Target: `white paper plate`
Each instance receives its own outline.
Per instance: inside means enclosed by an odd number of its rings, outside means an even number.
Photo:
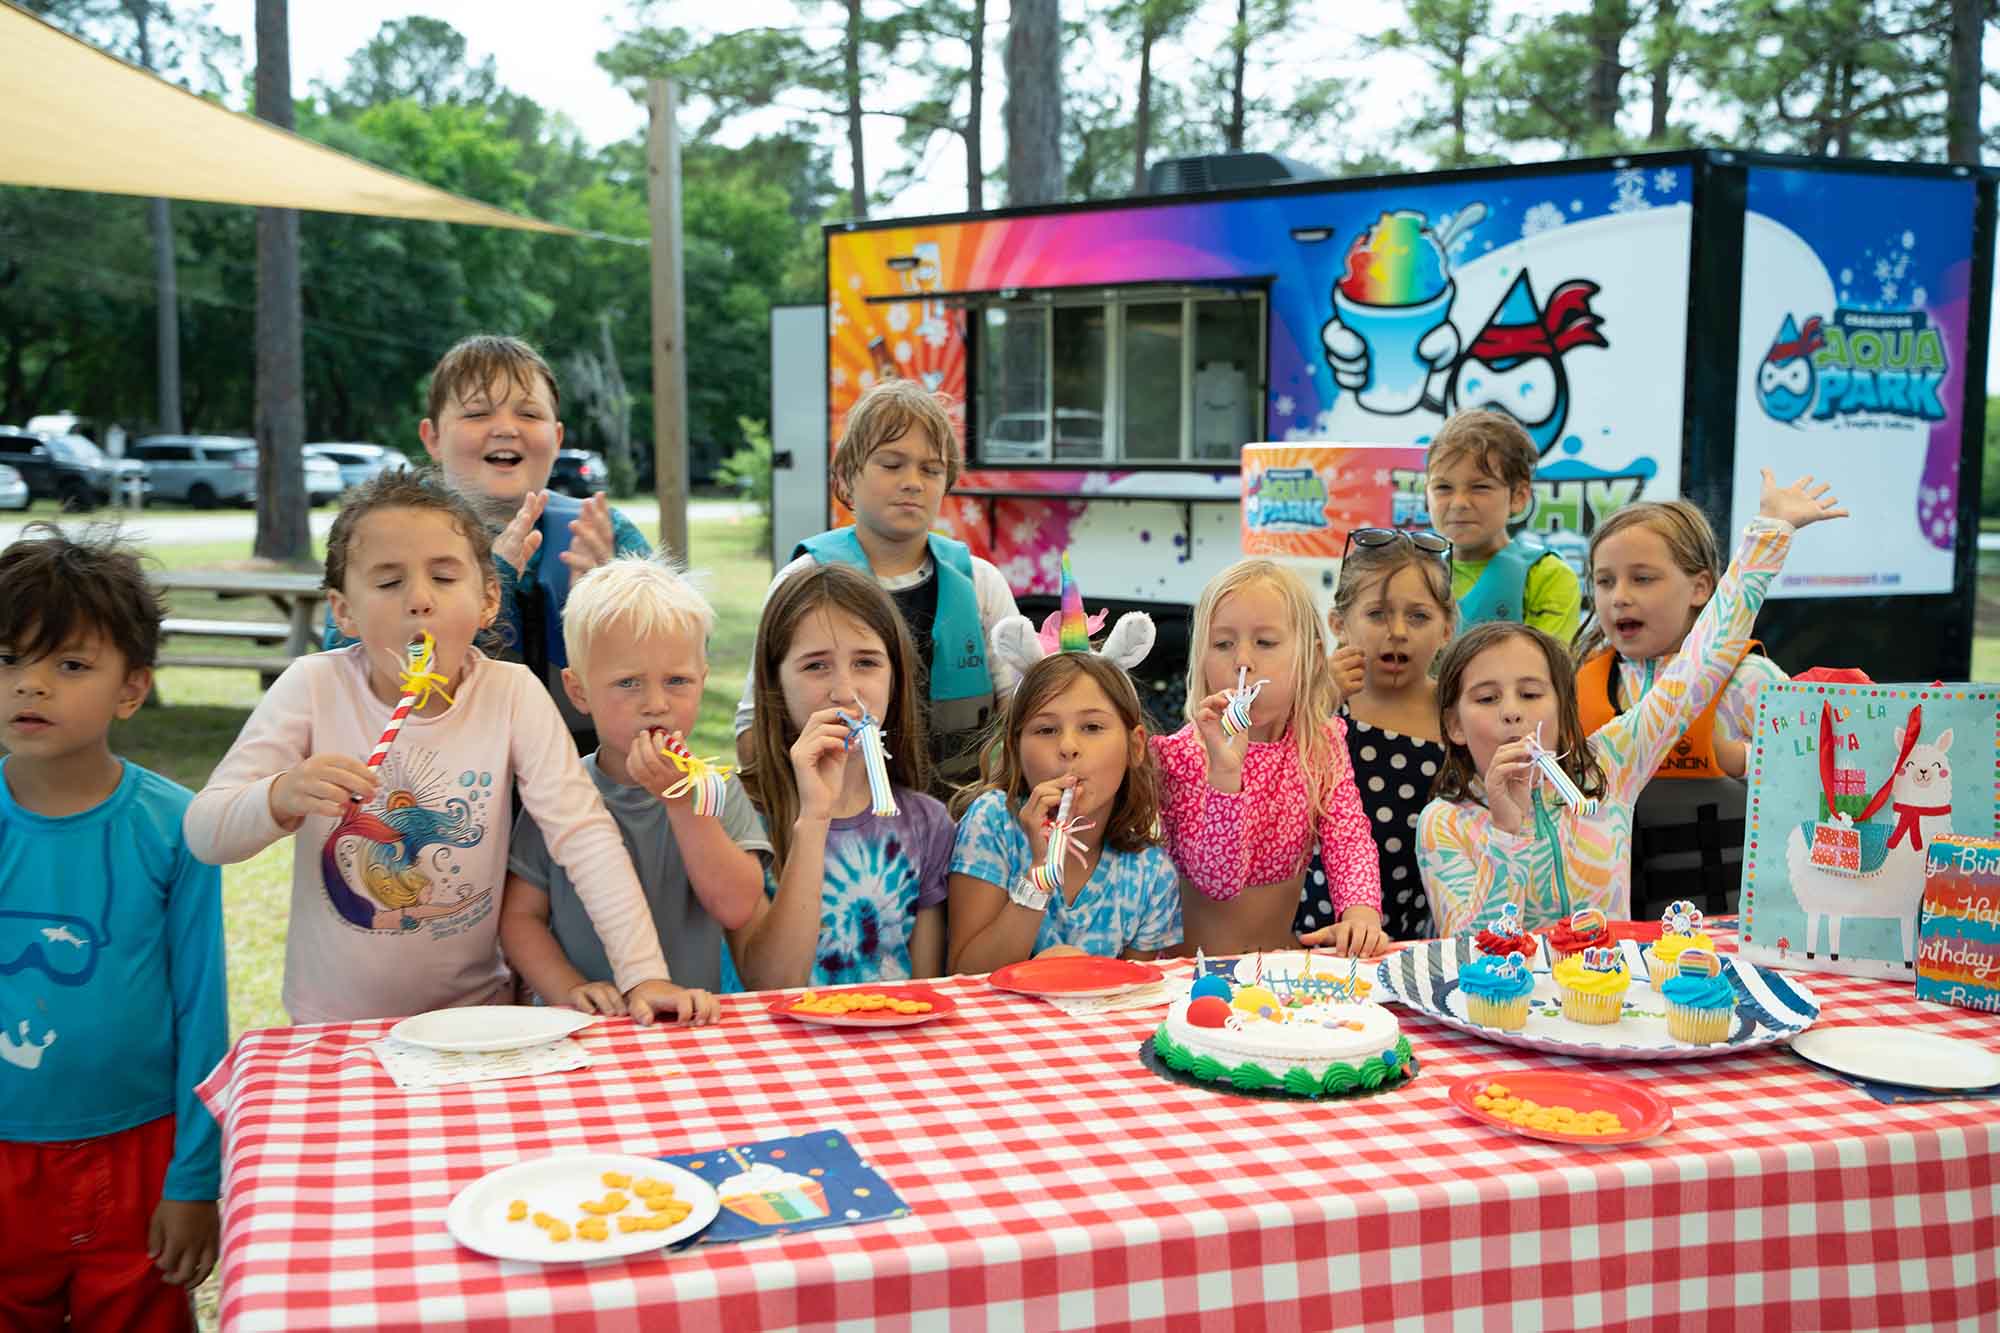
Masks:
[[[540,1263],[572,1263],[644,1253],[696,1234],[711,1223],[720,1209],[714,1187],[685,1169],[649,1158],[616,1154],[572,1154],[539,1157],[494,1170],[461,1191],[448,1206],[444,1222],[449,1233],[464,1246],[495,1258]],[[612,1191],[601,1180],[606,1171],[660,1179],[673,1186],[675,1197],[694,1206],[692,1212],[677,1225],[662,1231],[620,1232],[613,1215],[608,1239],[599,1243],[574,1235],[574,1223],[585,1215],[579,1203],[603,1198]],[[530,1216],[539,1210],[564,1221],[573,1228],[569,1240],[556,1242],[530,1220],[510,1222],[506,1214],[515,1199],[527,1202]],[[628,1188],[626,1213],[647,1215],[644,1203]]]
[[[1910,1027],[1884,1026],[1844,1026],[1815,1029],[1792,1040],[1792,1049],[1802,1057],[1833,1070],[1882,1083],[1929,1090],[1947,1091],[1989,1087],[2000,1083],[2000,1053],[1973,1042]]]
[[[1417,943],[1380,964],[1374,998],[1402,1004],[1451,1026],[1497,1042],[1581,1057],[1627,1059],[1679,1059],[1712,1057],[1784,1041],[1803,1031],[1819,1017],[1819,1004],[1795,976],[1748,964],[1730,953],[1719,956],[1738,993],[1729,1036],[1724,1043],[1697,1045],[1676,1041],[1667,1030],[1665,1001],[1651,986],[1640,942],[1626,940],[1619,944],[1632,980],[1620,1021],[1607,1025],[1578,1024],[1561,1016],[1559,990],[1550,975],[1546,952],[1541,949],[1531,967],[1535,982],[1526,1028],[1514,1033],[1474,1024],[1467,1015],[1466,998],[1457,983],[1458,969],[1477,956],[1468,938]]]
[[[388,1035],[407,1044],[431,1050],[454,1052],[488,1052],[518,1049],[553,1042],[595,1023],[597,1016],[562,1007],[489,1005],[446,1008],[410,1017],[396,1024]]]

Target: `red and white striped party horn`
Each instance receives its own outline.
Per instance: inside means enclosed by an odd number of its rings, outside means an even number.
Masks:
[[[678,734],[669,734],[661,747],[661,752],[682,774],[680,779],[661,793],[662,799],[673,800],[687,795],[696,816],[720,817],[726,793],[726,779],[732,770],[731,766],[694,755]]]
[[[366,761],[371,770],[379,769],[409,713],[428,699],[433,690],[442,695],[449,704],[452,698],[442,689],[445,679],[431,670],[435,645],[433,636],[425,631],[419,640],[408,645],[408,660],[401,679],[403,693],[376,745]]]

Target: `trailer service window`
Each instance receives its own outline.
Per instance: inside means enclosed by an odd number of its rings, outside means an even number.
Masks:
[[[1122,291],[1056,292],[976,304],[968,322],[976,347],[971,366],[976,462],[987,466],[1114,461],[1169,463],[1236,460],[1244,443],[1261,437],[1259,412],[1266,381],[1266,301],[1263,293],[1155,286]]]

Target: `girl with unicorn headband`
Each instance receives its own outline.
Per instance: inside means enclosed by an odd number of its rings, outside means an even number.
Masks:
[[[1149,653],[1156,634],[1150,618],[1135,611],[1120,618],[1097,653],[1089,640],[1106,616],[1087,617],[1067,555],[1063,556],[1062,607],[1037,631],[1025,617],[1013,616],[995,625],[991,638],[996,661],[1019,669],[1021,678],[981,755],[981,781],[961,792],[955,807],[961,819],[951,866],[949,971],[979,973],[1032,957],[1078,954],[1147,959],[1181,942],[1181,913],[1177,871],[1156,838],[1160,793],[1138,694],[1127,672]]]

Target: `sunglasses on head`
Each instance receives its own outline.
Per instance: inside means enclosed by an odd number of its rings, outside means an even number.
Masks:
[[[1429,529],[1408,529],[1381,527],[1363,527],[1350,530],[1343,547],[1342,558],[1355,546],[1373,549],[1387,546],[1399,541],[1407,543],[1416,551],[1422,554],[1436,556],[1448,564],[1453,546],[1452,541]]]

